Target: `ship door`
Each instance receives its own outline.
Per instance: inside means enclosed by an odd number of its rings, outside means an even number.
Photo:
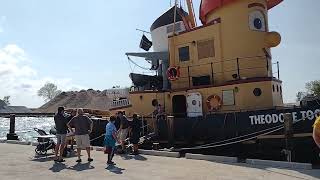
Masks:
[[[173,113],[175,117],[185,117],[187,112],[186,101],[186,97],[183,95],[175,95],[174,97],[173,95],[172,101]]]
[[[196,93],[189,93],[187,96],[187,116],[190,117],[196,117],[203,116],[202,103],[202,97],[200,93],[198,92],[194,92]]]

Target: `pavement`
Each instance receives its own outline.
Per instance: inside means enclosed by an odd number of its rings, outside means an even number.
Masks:
[[[25,145],[8,144],[0,143],[0,180],[32,180],[36,179],[57,180],[61,179],[66,180],[78,180],[82,179],[91,180],[107,179],[120,180],[125,180],[129,179],[136,180],[167,180],[171,179],[182,180],[228,180],[233,179],[242,180],[246,179],[253,180],[259,180],[263,179],[272,180],[292,180],[296,179],[301,180],[320,179],[320,170],[283,169],[260,166],[256,166],[239,163],[229,164],[225,164],[199,160],[194,160],[182,158],[177,158],[150,156],[145,155],[133,156],[115,156],[114,160],[118,165],[107,167],[106,162],[107,156],[101,152],[95,151],[92,152],[93,162],[88,164],[86,154],[83,155],[83,162],[79,164],[75,162],[77,157],[67,158],[65,163],[56,163],[52,160],[52,156],[47,157],[35,157],[34,147]]]

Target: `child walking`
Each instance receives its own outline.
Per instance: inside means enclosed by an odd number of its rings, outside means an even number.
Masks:
[[[115,146],[117,139],[117,132],[116,128],[114,124],[116,120],[116,117],[112,116],[111,115],[109,122],[106,126],[106,131],[104,143],[105,147],[105,153],[108,153],[108,159],[107,164],[110,165],[114,165],[116,164],[112,161],[114,154]]]

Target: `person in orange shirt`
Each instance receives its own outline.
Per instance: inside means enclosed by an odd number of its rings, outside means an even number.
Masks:
[[[317,146],[320,148],[320,112],[318,113],[317,114],[317,118],[314,123],[313,128],[313,138]]]

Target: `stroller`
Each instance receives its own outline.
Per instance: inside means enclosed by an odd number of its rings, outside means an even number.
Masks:
[[[48,138],[37,138],[38,144],[36,147],[35,152],[38,155],[46,155],[48,150],[51,150],[52,148],[52,152],[54,152],[56,144],[52,139]],[[42,136],[47,135],[48,135],[44,130],[36,128],[33,129],[38,133],[38,134]]]

